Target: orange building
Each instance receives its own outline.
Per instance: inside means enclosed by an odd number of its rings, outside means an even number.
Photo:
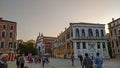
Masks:
[[[16,46],[17,30],[17,23],[12,21],[4,20],[1,18],[0,19],[0,51],[1,55],[3,53],[8,53],[10,56],[10,60],[13,60],[15,55],[15,51],[17,47]]]

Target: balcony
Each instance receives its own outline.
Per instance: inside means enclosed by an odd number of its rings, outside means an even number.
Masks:
[[[92,36],[94,37],[84,36],[86,37],[82,36],[80,37],[76,37],[71,39],[79,39],[77,40],[81,39],[79,40],[84,39],[88,40],[91,39],[97,39],[95,40],[99,39],[102,39],[103,40],[108,38],[104,37],[100,37]]]

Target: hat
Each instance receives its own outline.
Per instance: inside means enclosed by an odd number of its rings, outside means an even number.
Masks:
[[[2,54],[0,57],[0,59],[7,57],[9,57],[8,54]]]

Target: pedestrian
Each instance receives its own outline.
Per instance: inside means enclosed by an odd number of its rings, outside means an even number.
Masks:
[[[72,53],[71,58],[72,66],[74,66],[74,61],[75,57],[74,59],[74,53]]]
[[[79,60],[80,60],[82,66],[83,56],[81,55],[82,54],[78,55]]]
[[[44,67],[44,65],[46,57],[43,55],[42,58],[42,67]]]
[[[99,55],[98,51],[96,54],[95,63],[97,68],[102,68],[103,60],[103,58]]]
[[[19,54],[16,58],[16,62],[17,68],[20,68],[20,58]]]
[[[82,68],[86,67],[84,68],[92,68],[93,61],[92,60],[88,55],[88,53],[85,53],[85,56],[83,60],[82,67]]]
[[[24,68],[24,64],[25,62],[24,56],[21,56],[20,59],[20,68]]]
[[[7,62],[9,57],[8,54],[2,54],[0,57],[0,68],[8,68]]]
[[[38,59],[39,63],[41,63],[41,56],[39,56]]]

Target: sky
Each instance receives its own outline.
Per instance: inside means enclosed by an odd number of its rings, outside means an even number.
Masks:
[[[65,30],[66,27],[68,27],[70,22],[75,23],[80,22],[95,23],[106,24],[105,28],[107,33],[108,33],[108,29],[107,24],[108,23],[112,21],[112,18],[114,18],[116,19],[120,17],[120,0],[0,0],[0,17],[1,17],[6,20],[13,21],[17,22],[17,39],[21,39],[25,41],[33,39],[33,40],[37,40],[36,39],[39,34],[40,33],[38,32],[43,33],[44,36],[51,36],[56,37],[60,33]]]

